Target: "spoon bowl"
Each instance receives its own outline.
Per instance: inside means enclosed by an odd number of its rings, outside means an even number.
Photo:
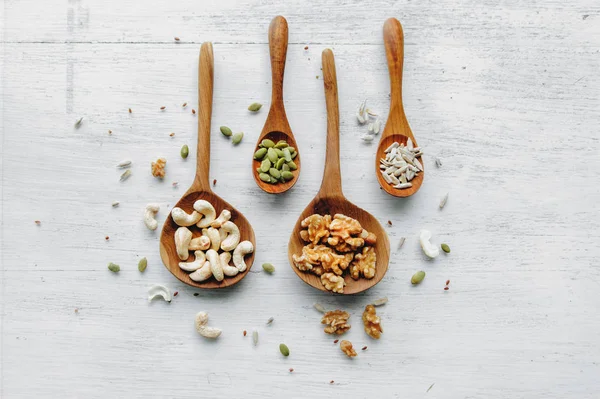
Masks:
[[[306,272],[301,271],[294,265],[292,255],[299,255],[306,244],[300,236],[301,222],[307,217],[315,213],[323,215],[341,213],[359,221],[362,227],[377,236],[377,241],[374,247],[376,255],[376,275],[371,279],[361,278],[357,280],[352,279],[346,272],[344,277],[346,284],[343,294],[355,294],[366,290],[377,284],[383,277],[388,269],[390,250],[389,242],[386,232],[377,219],[366,211],[353,204],[345,198],[342,192],[339,153],[339,113],[336,72],[333,52],[329,49],[325,49],[322,55],[323,73],[327,111],[327,142],[325,168],[321,188],[316,196],[303,211],[294,227],[288,246],[288,259],[293,270],[304,282],[322,291],[329,292],[322,284],[319,276]]]
[[[197,167],[195,179],[191,186],[175,206],[183,209],[188,213],[192,211],[194,202],[200,199],[206,200],[212,204],[218,214],[225,209],[231,211],[231,221],[238,226],[240,233],[240,241],[249,240],[255,248],[254,252],[244,257],[248,269],[232,277],[226,277],[220,282],[216,281],[213,277],[201,282],[194,281],[189,277],[189,273],[179,267],[180,260],[177,254],[174,238],[175,232],[179,226],[175,223],[170,215],[165,220],[160,239],[160,256],[166,268],[179,280],[193,287],[211,289],[228,287],[234,285],[245,277],[251,268],[254,260],[256,250],[255,237],[252,227],[246,218],[232,206],[213,192],[212,192],[209,181],[210,151],[210,132],[212,108],[214,69],[214,62],[212,44],[206,41],[201,47],[199,67],[199,102],[198,125]],[[200,236],[201,232],[193,225],[190,229],[195,237]],[[186,262],[194,261],[194,256],[192,252]]]
[[[409,137],[416,148],[418,145],[407,120],[403,106],[402,93],[402,82],[404,47],[404,39],[402,27],[399,21],[394,18],[389,18],[384,24],[384,40],[390,78],[391,94],[390,112],[376,152],[375,166],[376,174],[379,183],[383,190],[389,194],[396,197],[407,197],[412,195],[417,192],[422,184],[425,172],[421,172],[411,180],[412,187],[404,189],[396,189],[385,181],[382,176],[380,170],[380,159],[385,157],[385,150],[394,142],[406,144]],[[422,165],[425,165],[421,156],[420,160]]]
[[[273,184],[264,182],[260,179],[256,170],[260,165],[261,162],[253,159],[252,166],[252,172],[255,182],[263,191],[273,194],[279,194],[285,192],[294,186],[299,177],[301,168],[300,153],[295,139],[288,122],[283,101],[283,82],[287,52],[288,40],[288,27],[286,19],[281,16],[277,16],[272,21],[269,28],[269,41],[270,57],[272,76],[272,94],[271,105],[268,116],[262,131],[259,137],[253,155],[259,148],[259,144],[266,138],[276,142],[280,140],[286,140],[288,144],[296,149],[297,155],[294,161],[298,169],[292,172],[294,177],[290,180],[286,182]]]

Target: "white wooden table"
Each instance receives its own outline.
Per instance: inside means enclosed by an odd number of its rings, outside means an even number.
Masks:
[[[0,398],[131,398],[135,397],[178,398],[386,397],[415,398],[597,398],[600,393],[600,290],[599,241],[600,4],[596,1],[347,1],[326,2],[255,0],[236,1],[4,0],[1,19],[2,73],[1,295]],[[215,68],[211,178],[217,179],[215,191],[242,211],[255,227],[258,251],[252,273],[235,288],[216,292],[197,291],[178,282],[163,266],[158,255],[158,234],[143,227],[141,213],[148,201],[161,203],[160,224],[194,177],[195,150],[185,162],[178,155],[182,144],[196,148],[197,55],[202,41],[214,42]],[[323,169],[326,119],[319,53],[329,46],[336,55],[340,100],[343,186],[348,198],[386,223],[392,247],[391,267],[382,282],[364,294],[348,297],[326,295],[300,282],[287,263],[287,241],[298,214],[317,192]],[[425,151],[426,179],[419,193],[406,201],[393,198],[380,191],[371,169],[376,145],[363,144],[354,114],[363,99],[386,120],[389,82],[382,38],[382,22],[393,15],[403,23],[405,36],[404,98],[409,122]],[[290,31],[284,96],[290,123],[302,151],[303,169],[299,182],[288,195],[268,196],[252,180],[249,161],[270,100],[270,75],[267,36],[269,20],[278,13],[287,17]],[[360,350],[357,359],[349,360],[323,331],[313,302],[350,311],[353,328],[345,336]],[[378,309],[385,330],[382,339],[374,342],[364,334],[360,319],[365,304],[386,295],[390,303]],[[421,228],[431,229],[436,243],[448,242],[453,253],[428,262],[419,248],[417,236]],[[210,313],[210,323],[224,330],[217,342],[208,342],[195,332],[192,318],[201,309]],[[146,288],[153,283],[163,283],[179,293],[172,303],[146,301]],[[161,183],[149,174],[149,163],[161,155],[167,158],[167,178]],[[245,133],[244,142],[235,148],[217,132],[220,124]],[[120,184],[116,162],[133,159],[132,178]],[[428,276],[419,287],[410,286],[410,275],[424,269]],[[258,328],[261,340],[256,348],[241,331]],[[144,255],[150,263],[144,275],[137,272],[137,260]],[[278,267],[273,277],[259,271],[263,261]],[[245,108],[256,100],[266,107],[253,116]],[[283,342],[292,350],[288,359],[281,356],[277,346]],[[108,261],[122,265],[118,276],[106,269]],[[440,212],[437,204],[450,191],[447,207]],[[85,117],[79,130],[72,126],[79,117]],[[440,157],[444,166],[436,169],[433,157]],[[396,247],[401,236],[408,237],[402,249]]]

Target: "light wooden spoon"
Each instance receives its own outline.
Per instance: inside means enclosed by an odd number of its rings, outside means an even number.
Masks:
[[[375,217],[348,201],[342,193],[339,151],[339,112],[336,71],[333,52],[329,49],[325,49],[322,54],[323,75],[327,110],[327,141],[325,167],[321,188],[316,196],[302,212],[293,230],[288,247],[288,256],[291,267],[304,282],[320,290],[328,292],[321,282],[320,277],[311,273],[300,271],[293,263],[292,254],[300,255],[305,244],[300,235],[302,221],[307,217],[316,213],[323,215],[340,213],[358,220],[364,229],[375,234],[377,238],[375,249],[377,260],[376,273],[373,279],[360,278],[354,281],[347,273],[345,277],[346,286],[343,294],[354,294],[367,290],[379,282],[387,272],[389,260],[390,249],[387,234]]]
[[[259,149],[258,145],[264,139],[269,139],[276,143],[280,140],[286,140],[288,144],[296,149],[297,155],[293,162],[297,165],[297,170],[292,171],[294,178],[284,183],[271,184],[261,181],[256,170],[261,165],[260,161],[252,160],[252,173],[257,184],[264,192],[275,194],[280,194],[290,189],[297,182],[301,169],[300,152],[286,116],[283,99],[283,80],[287,53],[288,39],[288,27],[286,19],[281,16],[277,16],[272,21],[269,28],[269,43],[272,77],[272,94],[271,105],[267,119],[258,140],[255,151]]]
[[[394,18],[389,18],[384,24],[383,32],[390,78],[391,92],[391,99],[390,110],[386,124],[380,140],[376,154],[375,165],[376,175],[380,185],[388,194],[398,197],[407,197],[412,195],[418,191],[423,181],[425,172],[421,172],[411,180],[412,187],[405,189],[396,189],[385,181],[380,171],[380,159],[385,157],[385,149],[395,142],[406,144],[409,137],[416,148],[418,145],[407,120],[403,106],[402,93],[402,82],[404,47],[404,39],[402,27],[399,21]],[[420,160],[422,165],[425,165],[421,156]]]
[[[254,245],[254,252],[246,256],[245,261],[248,266],[247,270],[232,277],[226,277],[220,282],[216,281],[214,277],[202,282],[195,282],[189,278],[189,273],[179,267],[180,260],[177,254],[174,239],[174,234],[178,227],[169,214],[165,221],[160,240],[160,254],[165,267],[179,280],[193,287],[210,289],[227,287],[235,284],[245,277],[249,271],[253,263],[256,250],[254,231],[246,218],[231,205],[212,192],[209,181],[210,153],[210,134],[213,96],[214,66],[213,50],[211,42],[204,42],[201,47],[199,62],[199,69],[198,92],[199,96],[197,162],[196,176],[191,186],[175,206],[179,207],[189,213],[193,212],[193,205],[196,200],[202,199],[211,203],[217,212],[217,216],[223,209],[231,210],[231,221],[237,225],[240,231],[241,241],[248,240]],[[201,235],[196,226],[191,226],[190,229],[196,237]],[[194,261],[194,256],[192,252],[186,262]]]

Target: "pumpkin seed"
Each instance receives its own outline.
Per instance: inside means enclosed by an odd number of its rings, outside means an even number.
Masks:
[[[287,357],[288,355],[289,357],[290,351],[289,349],[284,343],[280,344],[279,348],[282,355]]]
[[[263,159],[267,152],[267,149],[265,148],[260,148],[260,149],[256,151],[254,155],[254,159],[259,160]]]
[[[289,171],[290,169],[290,168],[287,164],[283,164],[281,170],[284,171]]]
[[[291,152],[291,158],[294,159],[295,159],[296,155],[297,157],[297,152],[295,151],[293,152]]]
[[[120,266],[111,262],[108,264],[108,268],[110,271],[115,273],[120,271]]]
[[[263,263],[262,266],[263,270],[268,273],[270,274],[274,273],[275,269],[275,268],[272,264],[268,263]]]
[[[240,132],[233,135],[232,139],[232,143],[235,145],[239,144],[242,140],[243,136],[243,132]]]
[[[296,152],[296,149],[294,147],[290,146],[288,147],[287,147],[290,152],[290,153],[295,152]]]
[[[229,137],[232,136],[232,132],[230,128],[226,126],[221,126],[220,129],[221,133],[225,136]]]
[[[280,149],[287,147],[289,146],[285,140],[280,140],[275,144],[275,148]]]
[[[269,173],[270,175],[276,179],[279,179],[281,177],[281,173],[275,168],[270,168]]]
[[[141,259],[140,260],[138,263],[138,269],[140,272],[144,272],[146,270],[147,266],[147,260],[145,257]]]
[[[279,170],[281,169],[285,162],[285,159],[283,158],[279,158],[275,165],[275,168]]]
[[[274,146],[275,144],[272,140],[268,139],[265,139],[261,141],[262,146],[266,148],[270,148]]]
[[[278,157],[274,149],[273,148],[269,148],[267,152],[267,156],[269,159],[273,164],[277,162],[278,158]]]
[[[446,244],[445,243],[441,244],[441,246],[442,250],[446,253],[450,253],[451,252],[450,247]]]
[[[188,145],[183,145],[180,152],[181,157],[184,158],[184,159],[188,157],[189,153],[189,149]]]
[[[424,271],[417,271],[411,278],[411,284],[416,285],[420,284],[424,279],[426,274]]]
[[[256,170],[258,174],[263,173],[260,167],[256,168]]]
[[[274,148],[275,151],[278,157],[284,157],[284,154],[282,150],[280,149]]]
[[[289,161],[291,162],[287,162],[287,166],[291,169],[289,170],[297,170],[297,166],[294,161]]]
[[[282,151],[286,162],[290,162],[292,161],[291,154],[289,148],[284,148]]]
[[[259,179],[263,181],[269,183],[271,182],[271,176],[269,174],[265,173],[259,173]]]
[[[281,171],[281,176],[287,181],[292,180],[294,176],[291,171],[283,171],[282,173]]]
[[[258,103],[254,102],[256,103],[252,103],[249,107],[248,105],[248,110],[252,112],[257,112],[261,109],[262,105],[263,104]]]
[[[264,159],[261,163],[261,164],[260,168],[261,172],[267,173],[271,167],[271,163],[269,159]]]
[[[278,183],[278,179],[277,179],[272,176],[270,176],[270,183],[273,184]]]

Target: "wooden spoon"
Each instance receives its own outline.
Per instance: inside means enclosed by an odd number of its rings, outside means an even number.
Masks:
[[[389,18],[384,24],[383,32],[390,78],[391,92],[391,102],[389,115],[377,149],[375,163],[376,175],[380,185],[388,194],[398,197],[407,197],[412,195],[418,191],[424,179],[424,171],[421,172],[411,180],[412,187],[405,189],[396,189],[385,181],[380,171],[380,159],[385,157],[385,149],[394,142],[406,144],[409,137],[416,148],[418,145],[409,125],[404,111],[402,97],[402,80],[404,49],[404,39],[402,27],[399,21],[394,18]],[[424,164],[421,156],[420,160],[422,165]]]
[[[272,184],[261,181],[256,170],[260,165],[261,162],[253,159],[252,166],[252,173],[257,184],[264,192],[275,194],[280,194],[290,189],[297,181],[301,170],[300,153],[295,139],[288,122],[284,106],[283,97],[283,82],[288,42],[288,27],[286,19],[281,16],[277,16],[272,21],[269,28],[269,43],[272,77],[272,94],[271,105],[267,119],[258,140],[255,151],[259,149],[258,145],[264,139],[269,139],[276,143],[280,140],[286,140],[289,146],[294,147],[297,151],[297,155],[293,162],[297,165],[297,170],[292,171],[294,178],[283,183]]]
[[[231,211],[231,219],[238,227],[240,231],[241,241],[247,240],[253,243],[255,251],[247,255],[245,260],[248,267],[244,272],[232,277],[226,277],[220,282],[216,281],[214,277],[202,282],[195,282],[189,278],[189,273],[179,267],[180,260],[177,254],[174,239],[174,234],[178,227],[169,214],[165,221],[160,240],[160,254],[165,267],[179,280],[193,287],[210,289],[227,287],[235,284],[245,277],[252,266],[256,249],[254,232],[248,220],[231,205],[212,192],[209,181],[210,153],[210,134],[213,96],[214,61],[212,44],[206,41],[201,47],[199,62],[199,82],[198,92],[199,96],[198,119],[197,165],[196,176],[191,186],[175,206],[179,207],[189,213],[193,212],[193,205],[196,200],[202,199],[211,203],[217,212],[217,216],[224,208]],[[201,235],[197,227],[191,225],[190,229],[196,237]],[[192,262],[195,256],[190,252],[190,257],[186,262]]]
[[[293,263],[292,254],[300,255],[305,244],[300,235],[302,221],[307,217],[316,213],[323,215],[340,213],[358,220],[364,229],[377,235],[377,242],[375,246],[377,261],[376,273],[373,279],[360,278],[354,281],[346,272],[345,278],[346,286],[343,294],[354,294],[367,290],[379,282],[387,272],[390,252],[389,241],[386,233],[375,217],[348,201],[342,194],[339,152],[339,112],[336,71],[333,52],[329,49],[325,49],[322,54],[323,75],[327,110],[327,141],[325,167],[321,188],[316,196],[302,212],[293,230],[288,247],[288,256],[291,267],[304,282],[320,290],[328,292],[321,282],[320,277],[311,273],[300,271]]]

